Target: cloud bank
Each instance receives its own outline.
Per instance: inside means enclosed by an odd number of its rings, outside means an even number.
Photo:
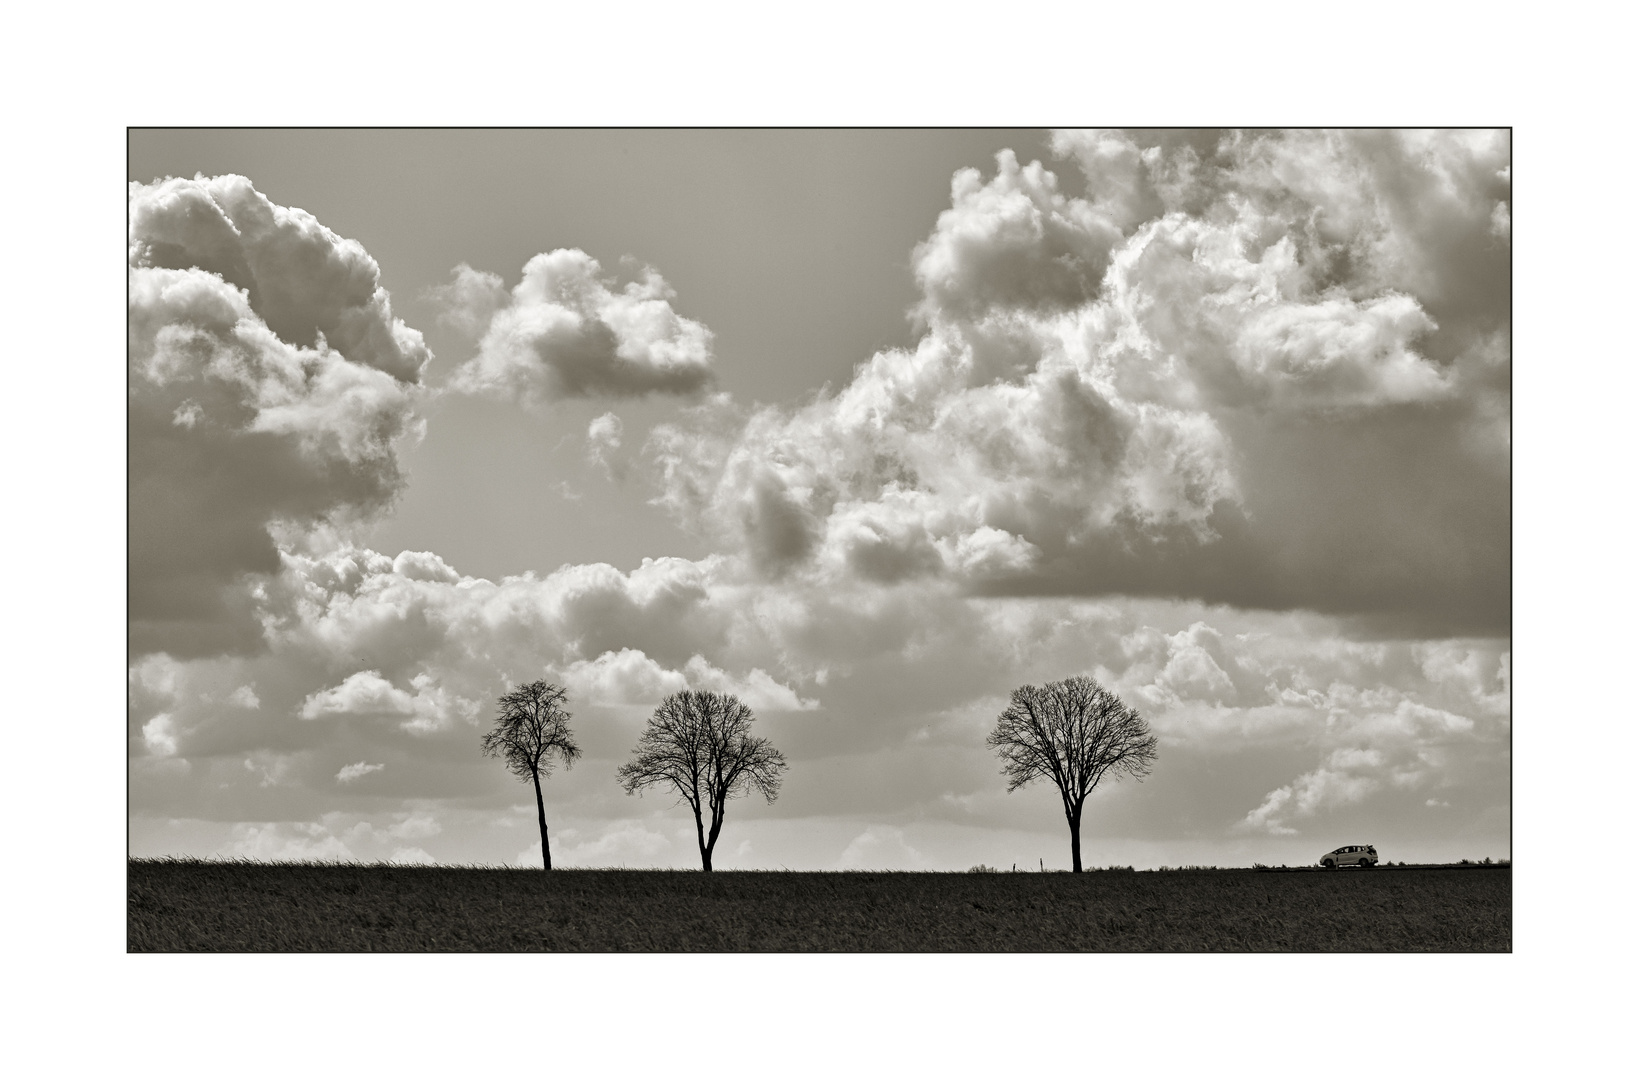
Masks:
[[[797,407],[745,408],[720,395],[653,433],[648,446],[665,504],[678,520],[745,558],[771,581],[793,573],[890,581],[933,574],[983,594],[1147,595],[1365,617],[1397,632],[1506,632],[1509,615],[1509,245],[1494,224],[1509,198],[1509,148],[1505,134],[1304,133],[1228,134],[1205,146],[1105,133],[1060,133],[1053,147],[1082,166],[1086,195],[1067,195],[1053,172],[1002,152],[991,180],[965,169],[952,182],[952,205],[914,257],[925,333],[914,348],[877,353],[844,388]]]
[[[339,237],[302,211],[274,205],[239,175],[130,185],[128,294],[129,628],[132,653],[163,649],[182,656],[256,647],[260,628],[252,613],[253,595],[238,585],[246,575],[268,575],[280,569],[275,534],[281,526],[300,529],[379,512],[390,506],[403,484],[394,442],[411,431],[420,371],[430,356],[419,335],[394,316],[375,263],[358,243]]]
[[[504,800],[510,789],[475,753],[477,736],[501,687],[544,676],[565,685],[588,758],[555,782],[555,804],[583,830],[631,815],[611,778],[658,699],[685,687],[728,690],[752,705],[794,764],[788,792],[767,814],[780,817],[872,816],[871,850],[913,820],[944,820],[992,830],[1048,826],[1024,799],[1007,799],[983,739],[1011,686],[1085,670],[1141,710],[1161,736],[1168,769],[1143,785],[1101,796],[1100,826],[1127,836],[1163,836],[1177,823],[1132,801],[1158,790],[1166,801],[1204,801],[1210,829],[1223,836],[1299,837],[1340,814],[1392,812],[1395,806],[1506,805],[1510,664],[1505,641],[1351,641],[1326,617],[1237,612],[1161,600],[1111,603],[1075,598],[973,598],[931,577],[826,593],[797,579],[765,584],[726,560],[653,560],[628,573],[598,565],[493,581],[429,571],[429,558],[347,548],[322,556],[289,556],[266,596],[269,646],[265,654],[181,660],[151,655],[132,667],[129,723],[134,802],[175,816],[221,804],[242,819],[310,821],[314,804],[358,813],[357,797],[412,799],[442,822],[456,808]],[[843,835],[822,862],[865,865],[866,849]],[[248,707],[238,690],[254,682],[258,706]]]

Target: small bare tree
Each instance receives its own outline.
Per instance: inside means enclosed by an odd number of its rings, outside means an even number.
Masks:
[[[552,869],[541,782],[542,777],[550,775],[555,757],[568,769],[581,752],[568,727],[569,714],[563,707],[567,694],[562,687],[542,681],[535,681],[518,687],[500,698],[498,704],[499,713],[494,728],[483,736],[482,747],[484,755],[503,758],[509,770],[521,780],[533,782],[537,805],[544,869]]]
[[[1001,755],[1009,793],[1038,778],[1050,778],[1058,787],[1071,835],[1073,872],[1082,873],[1080,834],[1083,805],[1095,786],[1107,775],[1127,775],[1140,779],[1149,773],[1156,757],[1157,740],[1141,717],[1093,679],[1077,676],[1040,687],[1028,685],[1016,689],[986,743]]]
[[[727,800],[756,790],[771,804],[777,796],[787,762],[768,740],[748,734],[754,713],[734,696],[706,691],[682,691],[662,700],[642,734],[632,760],[618,770],[617,777],[629,796],[653,785],[670,785],[693,810],[703,871],[712,871],[712,854],[722,826]],[[703,814],[709,814],[709,829]]]

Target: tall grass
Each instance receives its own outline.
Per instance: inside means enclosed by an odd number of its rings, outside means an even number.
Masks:
[[[1510,951],[1511,873],[1456,869],[1270,874],[1244,870],[1094,873],[725,872],[519,869],[134,860],[128,866],[130,951],[664,951],[762,952],[1369,951]]]

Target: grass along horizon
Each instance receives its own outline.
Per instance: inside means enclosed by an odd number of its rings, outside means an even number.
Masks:
[[[743,871],[572,869],[547,872],[532,868],[145,859],[128,862],[128,950],[132,952],[490,952],[1062,952],[1511,951],[1511,868],[1500,864],[1277,872],[1244,868],[1054,871]]]

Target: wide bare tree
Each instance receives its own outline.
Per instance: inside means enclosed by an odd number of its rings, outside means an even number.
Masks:
[[[499,713],[492,730],[482,737],[484,755],[502,758],[510,771],[522,780],[533,782],[536,799],[544,868],[549,871],[552,867],[541,785],[542,777],[550,775],[556,758],[568,769],[581,752],[568,727],[569,714],[563,707],[568,695],[562,687],[543,681],[536,681],[517,687],[498,700]]]
[[[1084,803],[1097,784],[1108,775],[1142,777],[1150,772],[1157,753],[1157,740],[1139,714],[1094,680],[1084,675],[1040,687],[1028,685],[1016,689],[986,743],[1001,755],[1009,793],[1039,778],[1048,778],[1058,787],[1071,835],[1073,872],[1082,872],[1080,830]]]
[[[649,721],[635,749],[633,759],[618,770],[617,777],[629,795],[654,785],[670,785],[693,810],[703,871],[712,871],[712,853],[719,836],[728,799],[758,791],[770,804],[776,799],[788,763],[767,739],[749,735],[749,727],[754,718],[752,711],[734,696],[706,691],[681,691],[663,700]]]

